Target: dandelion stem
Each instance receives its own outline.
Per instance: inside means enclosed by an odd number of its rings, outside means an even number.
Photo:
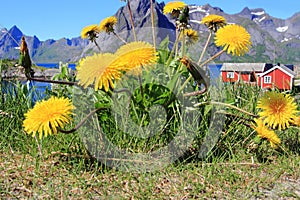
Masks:
[[[176,37],[176,41],[174,45],[175,45],[175,56],[179,55],[178,54],[178,47],[179,41],[178,41],[180,33],[179,35],[179,33],[177,27],[176,29],[176,33],[175,31]]]
[[[212,61],[213,60],[218,57],[226,51],[227,50],[222,49],[224,50],[222,50],[214,55],[214,56],[211,57],[204,62],[199,65],[200,69],[201,68],[205,65]]]
[[[209,101],[211,102],[203,102],[195,104],[194,107],[196,107],[210,104],[212,105],[216,105],[228,107],[239,111],[253,117],[258,117],[258,116],[254,114],[244,110],[233,105],[221,102]]]
[[[182,30],[181,31],[179,34],[182,34],[182,42],[181,40],[182,45],[181,50],[182,48],[181,56],[184,57],[185,55],[185,46],[186,48],[185,41],[186,43],[185,39],[186,40],[184,33],[184,29]]]
[[[134,40],[137,41],[137,39],[135,29],[133,18],[132,12],[130,4],[130,0],[127,0],[127,4],[130,16],[130,20],[132,27],[133,34],[134,36]]]
[[[193,78],[191,74],[190,75],[185,81],[181,87],[179,88],[178,93],[179,94],[185,87],[192,78]]]
[[[97,40],[93,40],[93,41],[98,49],[99,51],[100,52],[101,52],[101,48],[100,47],[96,41]]]
[[[81,120],[73,129],[69,130],[64,130],[59,128],[59,131],[66,134],[74,133],[76,131],[86,122],[88,118],[97,112],[101,110],[108,109],[105,107],[101,107],[96,109],[95,109],[91,111],[88,115]]]
[[[113,34],[125,44],[126,44],[128,43],[115,32],[113,30]]]
[[[155,29],[154,14],[154,7],[153,0],[150,0],[151,8],[151,18],[152,26],[152,30],[153,44],[155,50],[156,48],[156,44]]]
[[[53,80],[48,79],[36,78],[28,77],[27,79],[31,81],[44,82],[49,83],[60,84],[73,86],[74,85],[78,85],[78,83],[76,82],[63,81]]]
[[[200,65],[201,62],[207,49],[208,45],[212,35],[212,31],[211,30],[207,39],[206,43],[200,56],[197,64]]]
[[[169,66],[171,62],[173,54],[178,43],[179,37],[180,36],[176,34],[176,39],[171,51],[167,61],[166,64],[166,66]],[[178,53],[175,53],[175,57],[177,54]]]
[[[231,113],[230,113],[223,111],[217,111],[216,114],[223,114],[230,117],[234,118],[238,118],[244,121],[250,122],[248,121],[254,122],[254,120],[241,116]],[[247,123],[242,123],[247,127],[252,128],[253,126],[251,124]]]
[[[42,150],[42,147],[37,138],[36,135],[34,137],[36,141],[38,148],[39,154],[43,161],[44,161]]]
[[[182,96],[186,97],[195,96],[205,94],[203,93],[207,92],[208,88],[206,85],[205,88],[201,90],[189,93],[186,93]]]

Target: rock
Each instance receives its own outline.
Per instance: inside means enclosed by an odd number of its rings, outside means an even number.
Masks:
[[[26,78],[24,73],[24,69],[22,66],[18,66],[16,67],[11,67],[6,70],[2,70],[1,75],[2,78],[6,79],[10,79],[14,78],[19,79],[24,79]],[[34,69],[34,77],[39,78],[48,78],[52,77],[57,74],[61,72],[60,71],[59,69],[47,69],[43,70],[35,68]]]
[[[45,77],[51,77],[55,75],[56,74],[60,73],[60,70],[58,69],[48,69],[44,71],[43,71],[42,75]]]

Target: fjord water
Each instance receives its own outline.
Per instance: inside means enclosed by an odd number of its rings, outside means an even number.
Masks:
[[[41,67],[50,68],[59,68],[59,63],[37,63],[36,65]],[[76,64],[72,63],[67,65],[69,66],[68,67],[72,69],[73,70],[75,70],[76,66]]]
[[[15,96],[20,94],[20,91],[24,92],[24,95],[29,96],[31,97],[27,99],[32,99],[33,103],[42,99],[45,97],[45,93],[46,89],[51,89],[51,85],[47,83],[43,83],[34,81],[22,81],[20,82],[12,80],[2,80],[1,83],[1,96],[4,95],[8,94],[11,96]]]
[[[45,93],[46,89],[51,90],[51,84],[49,83],[40,82],[36,81],[27,81],[25,80],[20,82],[21,85],[24,86],[26,85],[28,89],[28,95],[31,95],[33,102],[39,101],[45,97]],[[6,80],[2,80],[1,83],[1,95],[7,94],[9,93],[12,95],[16,95],[17,93],[18,84],[17,81]],[[50,68],[59,68],[59,63],[37,63],[36,65],[41,67]],[[75,70],[76,64],[68,64],[68,67],[74,70]]]
[[[21,81],[22,86],[23,85],[27,85],[29,92],[28,94],[32,95],[32,98],[34,102],[38,101],[44,98],[46,89],[51,90],[51,85],[52,84],[48,83],[33,81]],[[208,66],[209,70],[211,85],[217,84],[220,74],[220,69],[222,65],[220,64],[213,64]],[[14,90],[15,92],[17,86],[15,81],[12,81],[2,80],[2,88],[1,95],[7,93],[14,93]],[[39,66],[47,68],[59,68],[59,63],[37,63],[37,66]],[[76,64],[69,64],[68,67],[74,70],[75,70]]]

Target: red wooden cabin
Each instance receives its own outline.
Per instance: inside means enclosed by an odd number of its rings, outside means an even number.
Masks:
[[[265,63],[224,63],[221,68],[221,74],[223,82],[232,82],[230,83],[238,82],[242,82],[260,86],[262,88],[273,88],[275,87],[279,89],[286,90],[291,90],[293,85],[293,81],[296,75],[296,73],[287,67],[279,64],[273,67],[273,64]]]
[[[290,69],[283,65],[277,65],[272,68],[262,73],[257,75],[258,79],[257,80],[258,86],[260,86],[262,88],[277,88],[283,90],[291,90],[293,86],[293,81],[296,75],[296,73]]]

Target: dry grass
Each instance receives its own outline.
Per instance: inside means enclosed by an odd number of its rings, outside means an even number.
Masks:
[[[89,163],[83,163],[83,160],[75,158],[55,156],[47,158],[43,161],[39,158],[35,158],[31,156],[12,153],[7,154],[2,152],[0,160],[0,188],[1,198],[6,199],[10,198],[19,199],[25,199],[29,198],[40,199],[153,199],[194,199],[223,198],[227,199],[262,198],[271,198],[296,199],[300,197],[299,184],[300,186],[300,156],[288,158],[280,157],[271,163],[267,164],[228,163],[204,163],[198,162],[186,164],[181,164],[176,166],[172,165],[163,170],[151,173],[142,173],[124,172],[113,169],[108,169]]]

